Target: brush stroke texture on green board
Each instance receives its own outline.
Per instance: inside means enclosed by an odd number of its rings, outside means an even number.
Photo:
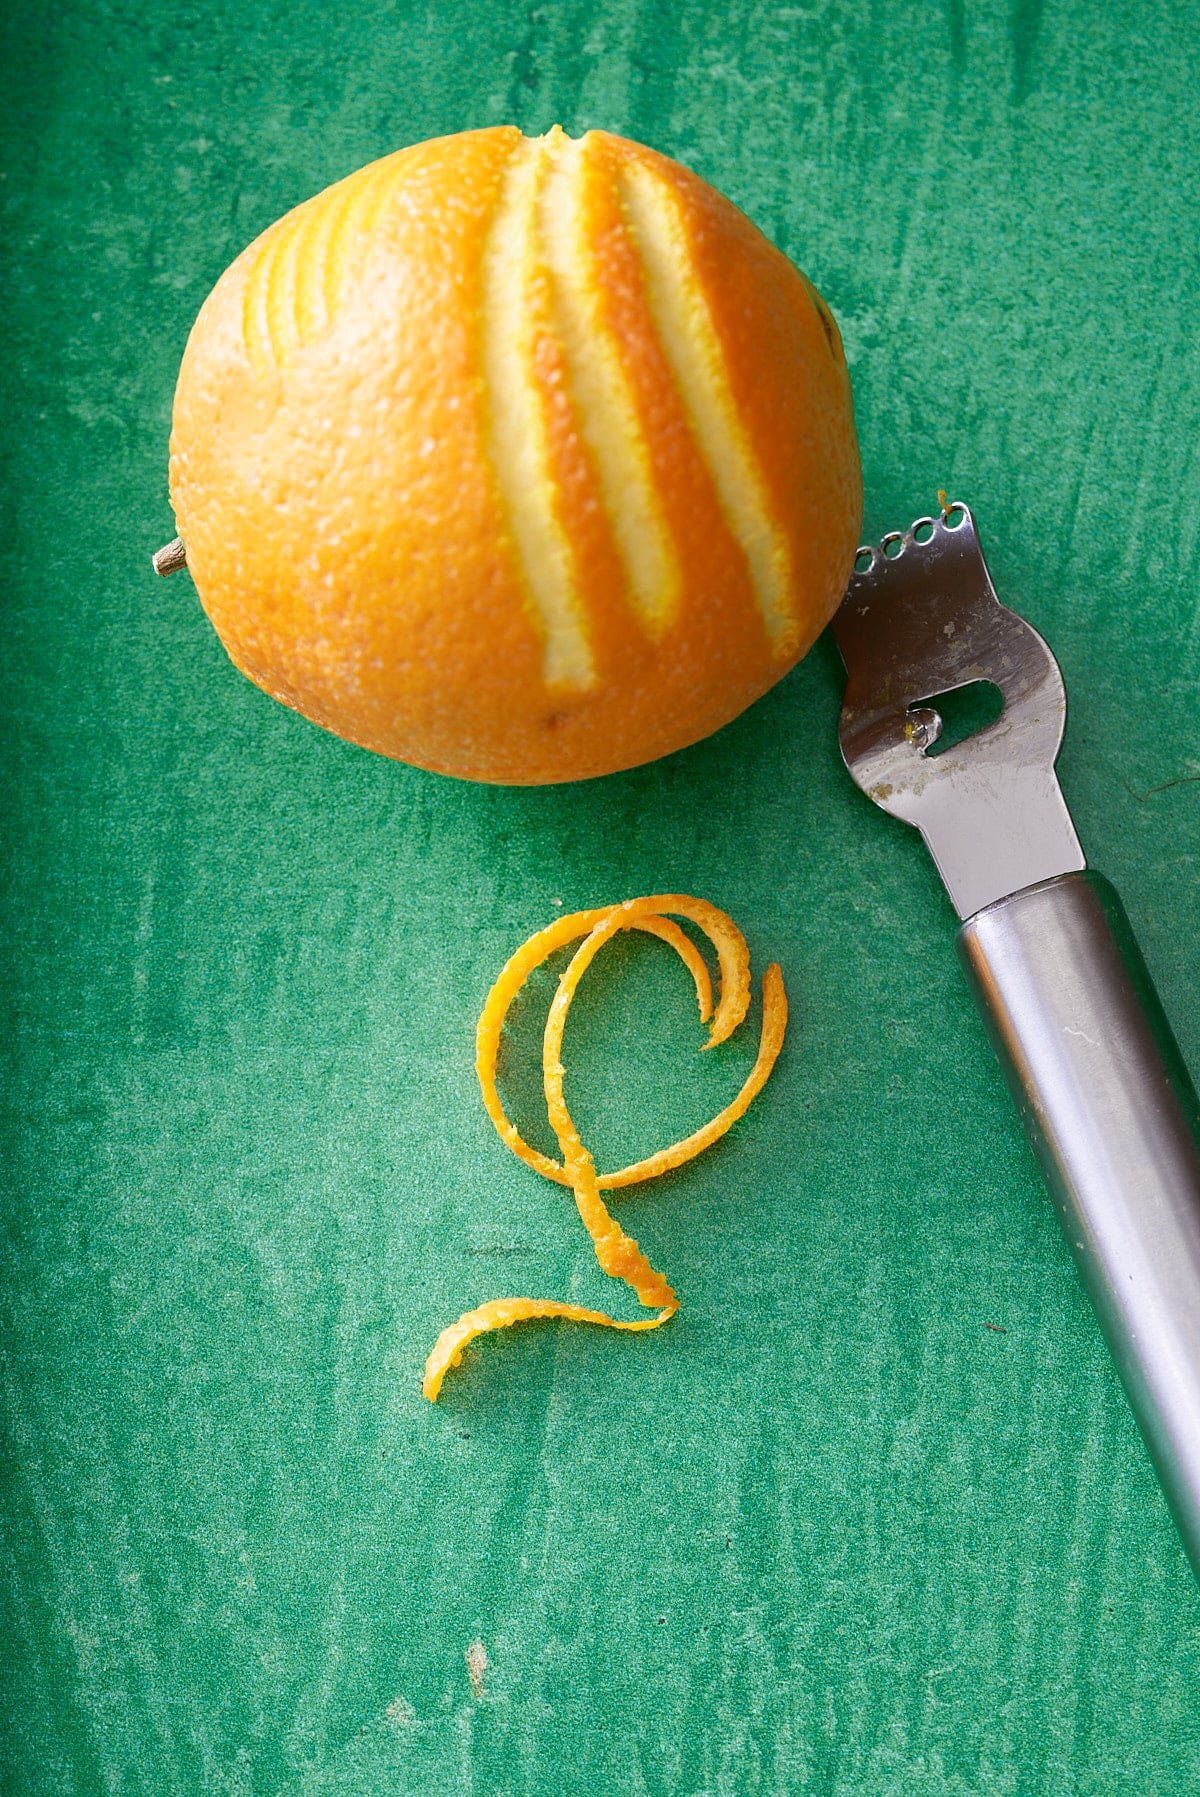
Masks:
[[[726,191],[819,283],[841,320],[856,390],[871,536],[912,519],[944,484],[974,503],[1000,591],[1050,636],[1072,695],[1062,775],[1091,858],[1121,886],[1192,1068],[1200,1068],[1200,792],[1198,110],[1188,5],[665,2],[317,5],[315,0],[63,0],[6,11],[3,65],[5,830],[7,1713],[2,1787],[11,1797],[503,1794],[1186,1797],[1200,1791],[1200,1600],[958,973],[951,913],[918,840],[858,796],[837,761],[838,664],[829,644],[720,737],[657,766],[577,789],[508,792],[451,783],[351,749],[274,704],[233,672],[183,577],[156,584],[146,558],[172,531],[164,467],[173,379],[190,321],[223,266],[283,209],[393,146],[485,122],[615,128],[678,156]],[[620,1209],[684,1299],[671,1327],[643,1338],[549,1325],[483,1343],[432,1410],[417,1388],[437,1328],[489,1294],[611,1299],[567,1198],[506,1155],[481,1111],[471,1065],[474,1015],[505,954],[556,910],[664,888],[698,892],[728,908],[791,983],[793,1028],[775,1080],[725,1144]],[[603,1165],[655,1146],[717,1109],[753,1055],[750,1038],[703,1058],[686,975],[660,944],[628,941],[593,973],[570,1026],[571,1092]],[[508,1084],[534,1128],[535,1084]],[[534,1002],[515,1034],[536,1045]]]

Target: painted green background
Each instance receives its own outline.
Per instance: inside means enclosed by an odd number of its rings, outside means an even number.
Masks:
[[[395,145],[489,121],[622,130],[680,157],[728,192],[822,287],[841,321],[855,384],[872,536],[914,517],[944,484],[974,504],[1000,591],[1049,634],[1073,699],[1062,775],[1092,860],[1120,884],[1192,1068],[1200,1068],[1200,790],[1198,114],[1187,5],[728,4],[193,4],[103,0],[7,10],[3,61],[4,507],[6,1374],[8,1534],[6,1794],[424,1794],[837,1792],[839,1797],[1200,1793],[1200,1601],[959,977],[950,911],[917,840],[853,791],[835,751],[839,669],[829,644],[718,739],[650,769],[575,789],[511,792],[463,786],[368,757],[277,707],[231,670],[184,577],[156,584],[147,554],[172,533],[164,464],[173,377],[194,312],[226,262],[284,208]],[[507,1157],[483,1117],[471,1068],[473,1018],[505,954],[555,910],[656,889],[690,889],[725,905],[790,979],[794,1026],[774,1084],[723,1147],[621,1209],[685,1299],[670,1330],[638,1339],[549,1327],[486,1343],[433,1411],[417,1395],[423,1356],[441,1324],[493,1293],[608,1297],[568,1200]],[[660,946],[628,943],[582,997],[568,1044],[580,1117],[604,1164],[657,1144],[716,1109],[750,1059],[749,1040],[702,1060],[685,977]],[[489,1662],[476,1694],[464,1656],[478,1641]]]

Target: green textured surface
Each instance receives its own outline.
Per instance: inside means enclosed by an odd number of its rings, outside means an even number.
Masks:
[[[6,806],[8,1571],[6,1793],[438,1794],[803,1792],[921,1797],[1200,1792],[1200,1601],[961,983],[949,910],[917,840],[855,794],[836,759],[837,664],[829,644],[721,737],[653,768],[581,788],[513,793],[458,785],[366,756],[277,707],[232,671],[183,578],[156,585],[146,555],[171,533],[164,463],[173,378],[190,321],[218,272],[263,225],[325,183],[398,144],[489,121],[612,127],[679,156],[726,191],[819,282],[841,321],[857,395],[871,535],[914,517],[943,483],[974,503],[999,588],[1051,637],[1073,698],[1063,777],[1090,856],[1121,888],[1189,1060],[1199,1068],[1200,771],[1198,118],[1188,5],[962,5],[566,5],[98,4],[7,11],[3,107]],[[685,1299],[670,1329],[641,1339],[550,1327],[486,1343],[433,1411],[417,1395],[422,1358],[440,1325],[488,1294],[607,1296],[568,1201],[504,1154],[481,1113],[471,1067],[473,1017],[504,955],[563,905],[674,887],[723,903],[790,979],[794,1027],[774,1085],[726,1145],[621,1210]],[[707,1115],[735,1085],[751,1044],[702,1060],[685,978],[662,948],[623,944],[580,1004],[569,1047],[581,1119],[607,1164]],[[464,1656],[479,1641],[489,1662],[477,1695]]]

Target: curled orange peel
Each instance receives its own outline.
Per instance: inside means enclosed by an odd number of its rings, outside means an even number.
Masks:
[[[502,1141],[520,1160],[545,1177],[570,1187],[603,1271],[628,1283],[642,1304],[658,1314],[629,1322],[571,1303],[522,1297],[491,1300],[466,1313],[440,1334],[427,1360],[423,1394],[435,1402],[447,1371],[461,1363],[464,1348],[480,1335],[532,1319],[557,1318],[635,1332],[661,1327],[679,1307],[676,1293],[606,1209],[601,1192],[646,1181],[687,1162],[719,1139],[746,1110],[769,1077],[782,1045],[787,1023],[787,1003],[781,968],[772,963],[764,973],[762,1023],[757,1059],[736,1097],[705,1125],[679,1141],[621,1170],[600,1174],[570,1115],[563,1089],[562,1039],[568,1013],[581,977],[604,944],[625,929],[638,929],[661,939],[677,952],[694,979],[701,1023],[710,1023],[705,1049],[727,1040],[745,1018],[750,998],[749,953],[741,932],[725,913],[703,900],[675,894],[652,896],[562,916],[530,938],[506,963],[489,994],[477,1027],[476,1065],[485,1107]],[[563,1158],[558,1162],[527,1144],[505,1113],[496,1086],[496,1067],[503,1021],[527,977],[560,947],[583,938],[563,973],[549,1010],[543,1036],[543,1075],[548,1114]],[[718,995],[715,1010],[708,964],[692,939],[672,919],[690,920],[712,943],[718,960]]]

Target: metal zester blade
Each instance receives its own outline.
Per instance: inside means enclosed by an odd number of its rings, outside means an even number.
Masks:
[[[1087,865],[1053,770],[1065,726],[1066,696],[1058,665],[1035,628],[998,602],[969,509],[957,504],[863,550],[832,628],[849,674],[839,728],[842,753],[852,778],[876,804],[920,829],[961,919],[1014,890]],[[941,718],[923,701],[980,680],[990,680],[1003,694],[1004,710],[996,722],[940,756],[928,755],[941,731]]]
[[[968,508],[959,504],[861,551],[833,629],[849,674],[839,735],[851,776],[876,804],[920,829],[963,923],[957,943],[971,986],[1195,1569],[1200,1575],[1200,1106],[1116,892],[1087,866],[1053,769],[1067,715],[1064,687],[1056,662],[1038,632],[997,600]],[[943,720],[932,701],[982,679],[999,687],[1004,706],[997,720],[936,755]]]

